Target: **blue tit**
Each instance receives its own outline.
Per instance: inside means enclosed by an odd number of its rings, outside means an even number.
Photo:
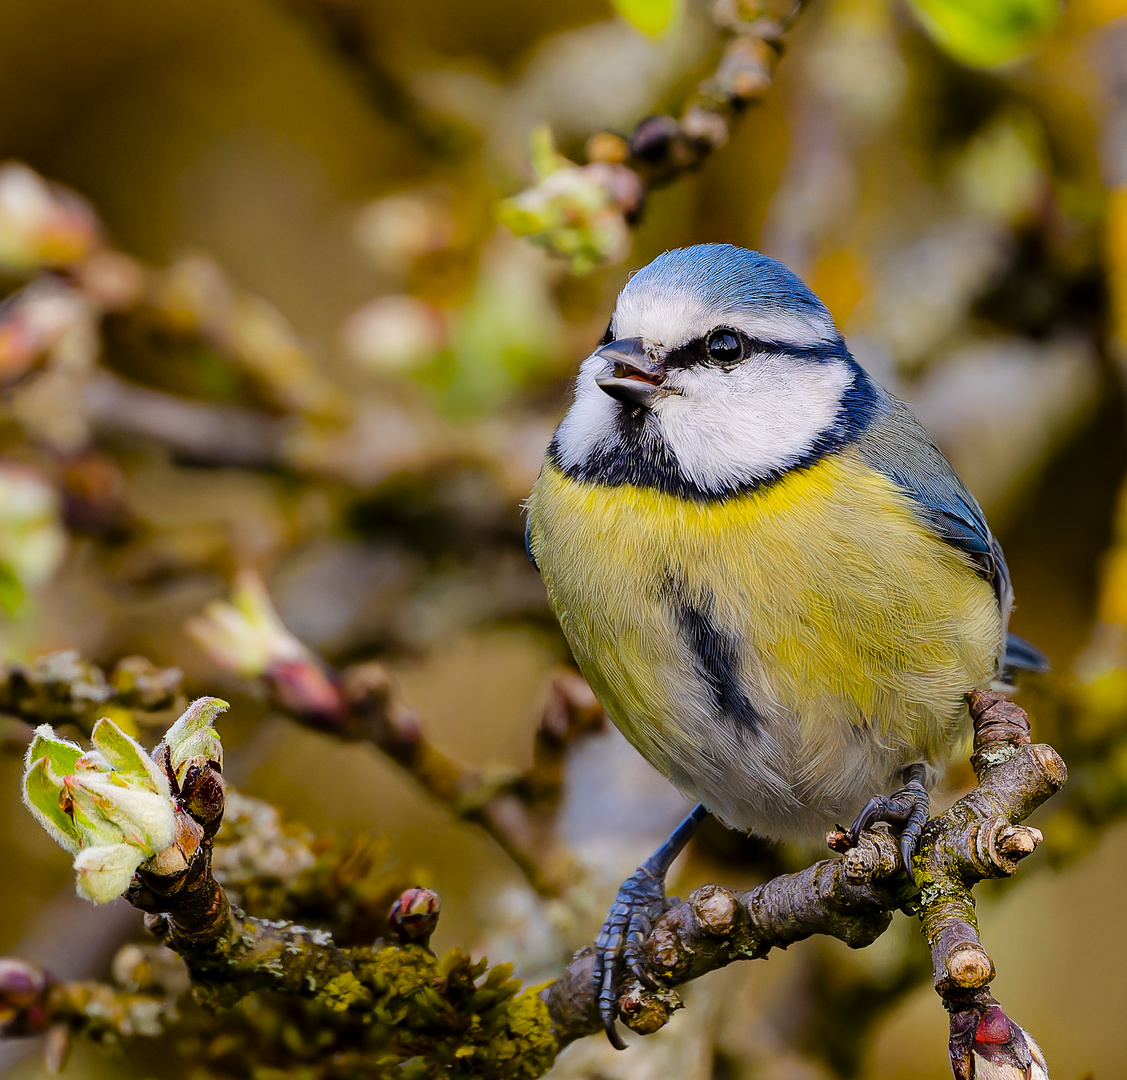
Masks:
[[[1006,634],[1013,593],[1003,555],[978,505],[906,406],[892,397],[855,362],[826,307],[798,277],[772,258],[730,245],[708,244],[667,252],[631,277],[620,295],[604,342],[580,367],[573,403],[556,431],[528,504],[528,548],[575,659],[612,720],[644,757],[701,806],[624,887],[600,938],[596,965],[600,1002],[613,1041],[616,965],[659,907],[665,870],[707,811],[730,827],[768,838],[808,840],[836,821],[855,820],[852,836],[877,816],[904,826],[906,866],[927,814],[926,785],[966,743],[970,730],[967,693],[990,685],[1007,666],[1044,667],[1035,648]],[[892,799],[869,797],[902,788]]]

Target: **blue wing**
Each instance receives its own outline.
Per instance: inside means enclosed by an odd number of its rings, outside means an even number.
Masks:
[[[959,479],[947,460],[932,442],[906,405],[889,397],[887,410],[862,435],[858,445],[869,463],[886,475],[911,497],[921,516],[940,537],[967,555],[982,576],[993,586],[1004,621],[1008,621],[1012,600],[1012,589],[1009,572],[1001,549],[988,527],[981,507]],[[1014,635],[1008,635],[1003,666],[1041,671],[1048,670],[1048,660],[1038,649]]]

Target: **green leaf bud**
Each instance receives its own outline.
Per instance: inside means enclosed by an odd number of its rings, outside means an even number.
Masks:
[[[170,793],[167,778],[141,745],[107,718],[102,718],[95,724],[92,734],[92,742],[110,768],[121,775],[138,781],[151,791],[167,799]]]
[[[230,707],[226,701],[213,697],[202,697],[192,702],[165,735],[164,742],[169,752],[169,768],[178,781],[182,780],[192,758],[200,757],[216,762],[221,768],[223,760],[221,740],[213,727],[215,718]]]
[[[76,884],[78,894],[95,903],[108,903],[122,894],[129,886],[136,869],[146,860],[144,854],[137,848],[124,843],[109,845],[101,845],[83,848],[75,858]]]

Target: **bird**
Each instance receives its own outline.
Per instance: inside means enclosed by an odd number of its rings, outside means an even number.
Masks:
[[[835,822],[852,820],[848,843],[878,819],[900,827],[901,856],[908,871],[928,813],[930,788],[970,737],[969,695],[1023,668],[1045,670],[1048,660],[1033,646],[1007,632],[1014,597],[1005,559],[979,505],[905,404],[892,396],[856,362],[826,306],[796,274],[767,255],[728,244],[703,244],[665,252],[627,279],[601,343],[580,365],[570,406],[554,434],[527,504],[526,546],[575,660],[610,718],[639,753],[698,804],[664,844],[621,887],[596,943],[594,987],[607,1036],[617,1048],[617,982],[627,968],[647,982],[640,945],[664,906],[666,871],[705,817],[770,840],[808,841]]]

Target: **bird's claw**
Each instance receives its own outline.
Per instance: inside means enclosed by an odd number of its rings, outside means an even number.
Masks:
[[[849,847],[856,846],[862,832],[878,821],[895,826],[901,826],[898,842],[904,869],[913,878],[913,863],[930,810],[930,799],[923,782],[924,770],[922,766],[911,766],[905,773],[907,778],[903,787],[889,796],[876,796],[870,799],[849,829],[844,831],[845,844]]]
[[[609,1040],[617,1050],[627,1048],[616,1028],[619,983],[625,967],[644,985],[651,989],[658,989],[643,960],[643,948],[654,922],[664,913],[667,904],[662,877],[643,867],[623,882],[604,922],[596,942],[593,982],[600,1015]]]

